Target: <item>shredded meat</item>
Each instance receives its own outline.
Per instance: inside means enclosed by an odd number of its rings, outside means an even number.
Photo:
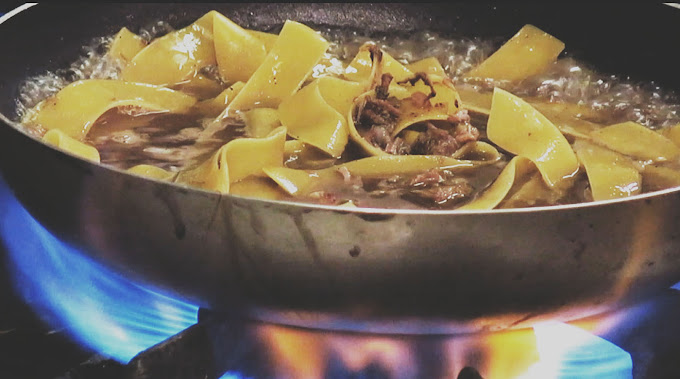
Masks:
[[[308,195],[310,200],[319,204],[326,205],[334,205],[338,203],[338,199],[336,195],[330,192],[326,191],[316,191],[318,192],[313,192]]]
[[[478,140],[480,136],[480,133],[478,129],[472,125],[468,123],[461,123],[456,126],[455,131],[455,138],[456,142],[460,144],[461,146],[469,142],[473,142]]]
[[[410,180],[410,185],[413,186],[418,187],[422,186],[435,184],[444,181],[444,177],[442,175],[440,170],[436,169],[432,169],[425,172],[418,174]]]
[[[384,147],[388,145],[392,140],[391,136],[388,130],[389,126],[385,125],[375,125],[370,128],[370,130],[363,135],[363,138],[367,140],[370,143],[375,146]]]
[[[471,118],[467,109],[459,110],[459,111],[453,115],[449,116],[448,121],[454,123],[469,123],[471,119]]]
[[[426,131],[420,134],[412,149],[412,153],[427,155],[438,155],[451,156],[458,150],[460,146],[453,135],[451,135],[448,131],[438,128],[431,123],[428,122]]]
[[[473,188],[465,181],[462,180],[451,184],[430,186],[424,189],[412,190],[412,195],[416,197],[415,201],[427,203],[433,203],[440,206],[445,205],[449,206],[460,202],[469,197],[473,193]]]
[[[396,137],[388,142],[385,146],[384,151],[390,154],[397,155],[402,155],[409,154],[411,150],[411,146],[407,143],[400,137]]]
[[[386,73],[381,76],[381,81],[379,85],[375,89],[376,98],[382,100],[386,100],[389,96],[389,85],[393,79],[393,75]]]

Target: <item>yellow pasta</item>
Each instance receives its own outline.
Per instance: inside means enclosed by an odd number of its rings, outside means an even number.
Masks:
[[[130,168],[126,171],[131,173],[147,177],[160,180],[170,180],[174,178],[177,174],[163,169],[155,166],[145,164],[141,164]]]
[[[572,178],[578,170],[579,166],[577,159],[569,143],[556,127],[544,116],[522,99],[496,87],[494,92],[492,105],[487,126],[487,134],[489,139],[500,147],[514,154],[526,157],[536,165],[546,183],[551,187],[562,185],[566,179]]]
[[[382,74],[387,73],[392,75],[396,83],[407,79],[413,76],[413,72],[399,62],[386,52],[377,50],[375,46],[371,44],[365,44],[360,50],[352,61],[345,70],[344,77],[350,81],[364,82],[368,80],[372,80],[371,74],[376,68],[373,67],[374,59],[372,51],[377,51],[378,57],[375,61],[380,66],[378,71]]]
[[[221,92],[215,98],[204,100],[196,104],[195,111],[207,117],[215,117],[222,113],[227,106],[244,87],[245,83],[241,82],[237,82]]]
[[[323,187],[331,181],[340,177],[340,170],[346,170],[350,175],[362,177],[389,177],[395,175],[409,175],[433,169],[445,169],[454,171],[461,170],[467,170],[475,167],[478,162],[466,161],[444,156],[436,156],[414,155],[409,156],[387,155],[370,157],[352,161],[339,165],[319,170],[299,170],[283,167],[268,167],[264,169],[265,173],[291,195],[304,195]]]
[[[267,178],[255,177],[249,177],[231,184],[230,189],[230,193],[234,195],[253,198],[275,200],[282,200],[286,199],[286,195],[276,183]]]
[[[45,143],[59,148],[76,156],[99,163],[100,161],[100,156],[98,150],[94,147],[79,141],[69,136],[62,131],[57,129],[54,129],[47,132],[42,139]]]
[[[146,46],[146,42],[140,37],[133,33],[124,26],[114,37],[109,48],[108,54],[112,57],[119,59],[126,64],[130,61]]]
[[[564,43],[554,37],[531,25],[526,25],[500,48],[477,67],[465,75],[465,77],[472,78],[518,81],[544,71],[548,65],[555,61],[564,48]]]
[[[610,149],[635,158],[639,159],[655,161],[667,161],[677,159],[680,155],[680,147],[676,146],[672,141],[660,134],[634,122],[625,122],[606,127],[595,131],[590,134],[594,142],[603,145]]]
[[[348,129],[346,115],[354,99],[362,91],[362,87],[358,84],[333,78],[322,78],[314,81],[288,99],[283,101],[279,107],[279,114],[283,125],[287,127],[289,135],[324,151],[333,157],[339,157],[343,152],[348,141]]]
[[[680,186],[680,171],[661,166],[647,165],[642,173],[642,177],[643,189],[646,191],[655,191]]]
[[[255,71],[262,63],[267,53],[263,42],[248,31],[242,28],[229,19],[216,12],[213,19],[213,35],[215,47],[215,53],[220,75],[223,80],[228,83],[233,83],[239,81],[246,82]]]
[[[281,102],[297,91],[326,50],[329,43],[313,30],[302,24],[292,21],[286,21],[272,49],[258,68],[246,83],[243,89],[229,105],[227,109],[244,111],[257,107],[264,107],[277,108]]]
[[[243,118],[246,124],[245,130],[247,135],[254,138],[263,138],[270,134],[275,129],[281,125],[280,117],[277,110],[272,108],[256,108],[243,113]]]
[[[515,183],[512,190],[508,195],[497,207],[502,208],[512,208],[531,207],[539,205],[551,205],[558,204],[559,200],[564,196],[564,192],[548,187],[543,180],[539,172],[534,173],[536,174],[531,174],[528,180],[523,183]]]
[[[440,120],[445,121],[460,110],[460,97],[450,81],[437,76],[428,76],[432,83],[433,89],[436,93],[435,97],[430,98],[424,106],[408,99],[404,99],[400,104],[401,115],[397,124],[392,134],[396,136],[403,130],[415,124],[426,121]],[[412,96],[417,92],[427,95],[433,90],[420,80],[413,84],[405,84],[404,86]]]
[[[576,141],[574,147],[579,159],[585,168],[591,188],[593,200],[605,200],[632,196],[641,192],[641,175],[635,167],[631,159],[618,153],[585,141]]]
[[[512,159],[506,166],[490,187],[485,190],[482,194],[472,201],[458,208],[461,210],[486,210],[495,208],[507,195],[510,190],[517,179],[525,175],[534,167],[531,161],[523,157],[519,156]]]
[[[187,170],[179,173],[176,182],[222,193],[229,193],[231,183],[237,182],[251,176],[264,176],[263,167],[278,167],[283,165],[284,147],[286,132],[284,127],[276,128],[267,138],[244,138],[232,140],[219,149],[212,157],[194,169]]]
[[[259,40],[263,43],[266,52],[269,53],[272,49],[276,42],[278,35],[271,33],[253,30],[247,30],[251,35]]]
[[[407,65],[405,67],[413,73],[425,73],[431,75],[435,75],[443,77],[447,75],[444,69],[438,59],[434,57],[428,57]]]
[[[679,124],[666,128],[661,131],[661,134],[673,142],[676,146],[680,147],[680,124]]]
[[[133,83],[111,80],[85,80],[72,83],[53,96],[40,103],[24,121],[29,124],[38,125],[46,129],[59,129],[69,136],[81,140],[85,137],[96,120],[109,109],[120,107],[130,107],[135,108],[137,113],[181,113],[186,112],[197,102],[194,98],[183,93],[160,87],[138,83]]]
[[[193,78],[202,67],[216,64],[214,45],[212,33],[212,19],[215,12],[210,12],[192,24],[182,29],[170,33],[153,41],[136,55],[122,71],[122,79],[126,81],[168,86],[174,85]]]

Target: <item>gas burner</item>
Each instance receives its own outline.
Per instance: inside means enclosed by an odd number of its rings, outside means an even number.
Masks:
[[[455,335],[379,335],[296,328],[253,321],[234,314],[205,310],[147,289],[111,271],[65,245],[47,232],[0,185],[0,231],[8,251],[8,264],[15,287],[26,302],[52,327],[67,331],[79,344],[92,352],[92,357],[57,379],[212,378],[246,379],[292,377],[327,378],[580,378],[587,377],[638,378],[677,377],[680,373],[675,353],[680,351],[680,343],[673,337],[680,333],[680,292],[670,289],[656,298],[626,309],[572,323],[543,323],[529,329],[483,334]]]

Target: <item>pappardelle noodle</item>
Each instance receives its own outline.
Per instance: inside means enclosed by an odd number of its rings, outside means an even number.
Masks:
[[[126,169],[131,173],[217,192],[269,199],[290,200],[351,207],[455,209],[487,209],[540,206],[621,198],[680,185],[680,125],[643,125],[635,120],[620,120],[583,103],[530,95],[523,89],[569,58],[564,58],[562,41],[529,24],[474,66],[451,75],[453,68],[433,56],[410,61],[395,57],[373,40],[364,43],[346,60],[329,53],[332,41],[301,23],[287,20],[277,34],[243,28],[213,10],[191,24],[148,41],[124,27],[107,42],[106,59],[116,64],[115,76],[79,78],[23,111],[21,122],[44,141],[83,158]]]

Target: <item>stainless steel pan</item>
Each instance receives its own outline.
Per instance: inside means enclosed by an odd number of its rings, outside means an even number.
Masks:
[[[246,312],[253,317],[302,326],[407,333],[461,332],[524,326],[548,318],[567,320],[599,312],[654,293],[680,280],[680,190],[675,189],[619,201],[546,208],[480,212],[352,210],[320,206],[248,199],[196,190],[134,176],[103,166],[89,163],[46,146],[20,131],[14,121],[17,86],[24,77],[69,65],[92,37],[114,34],[123,25],[135,28],[161,18],[183,26],[213,8],[246,26],[265,29],[291,18],[314,26],[339,25],[371,33],[406,33],[423,27],[446,34],[506,38],[529,22],[563,39],[571,52],[605,71],[654,81],[671,88],[680,88],[680,76],[667,46],[680,46],[680,35],[666,31],[680,19],[679,10],[659,4],[644,7],[625,5],[566,5],[380,4],[129,4],[81,6],[38,5],[13,15],[0,24],[0,167],[6,181],[31,214],[60,238],[136,280],[210,308]]]

